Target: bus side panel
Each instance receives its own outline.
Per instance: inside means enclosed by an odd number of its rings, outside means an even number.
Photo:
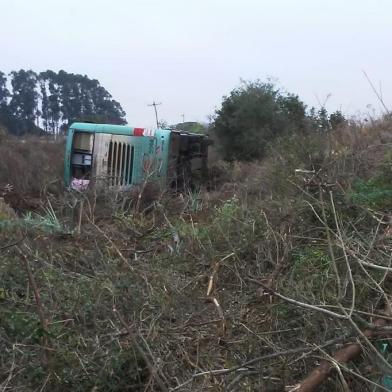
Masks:
[[[162,186],[167,186],[168,175],[169,159],[170,143],[171,131],[162,129],[158,129],[155,134],[156,145],[155,148],[155,153],[154,151],[156,165],[157,177],[159,181]]]
[[[133,179],[132,184],[140,184],[154,177],[155,170],[152,152],[154,151],[155,145],[155,139],[151,137],[132,137],[135,148],[135,156],[133,172]]]

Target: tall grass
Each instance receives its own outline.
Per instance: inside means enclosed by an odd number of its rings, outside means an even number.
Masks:
[[[62,186],[62,177],[64,158],[64,144],[62,140],[55,141],[51,138],[27,137],[22,139],[10,136],[1,140],[0,145],[0,191],[6,194],[11,193],[14,197],[39,196],[46,192],[58,194]]]

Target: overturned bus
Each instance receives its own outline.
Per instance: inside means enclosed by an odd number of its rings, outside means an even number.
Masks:
[[[73,123],[69,128],[66,141],[64,179],[66,186],[78,190],[84,190],[92,186],[123,188],[148,182],[157,182],[164,187],[177,187],[192,183],[195,177],[204,176],[207,168],[208,148],[209,142],[207,136],[169,129],[158,129],[152,130],[119,125],[84,123]]]

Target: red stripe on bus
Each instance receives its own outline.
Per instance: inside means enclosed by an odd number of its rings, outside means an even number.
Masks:
[[[133,135],[136,136],[143,136],[144,134],[144,128],[134,128],[134,130]]]

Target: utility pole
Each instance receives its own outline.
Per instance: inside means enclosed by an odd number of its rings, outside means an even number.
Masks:
[[[154,100],[153,103],[148,105],[149,106],[153,106],[154,108],[156,120],[157,128],[159,128],[159,124],[157,110],[157,106],[161,105],[163,103],[156,103]]]
[[[185,115],[183,114],[181,114],[182,119],[182,123],[185,123]]]

